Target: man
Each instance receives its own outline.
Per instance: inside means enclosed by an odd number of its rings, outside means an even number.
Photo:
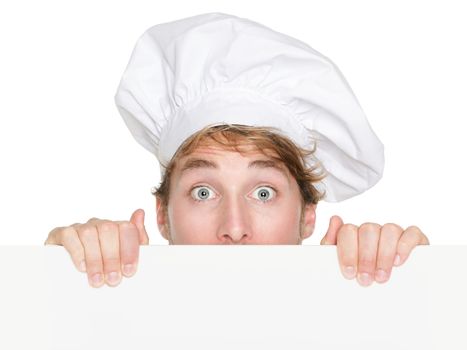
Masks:
[[[137,43],[116,95],[116,102],[123,119],[137,141],[157,157],[161,166],[162,185],[155,192],[159,232],[172,244],[299,244],[313,233],[318,200],[336,201],[347,199],[373,186],[381,178],[383,167],[383,146],[371,129],[349,86],[332,62],[305,44],[251,21],[226,14],[210,13],[157,25],[146,31]],[[148,236],[144,227],[144,211],[136,210],[129,221],[91,219],[86,223],[54,228],[45,243],[64,245],[77,268],[87,272],[90,284],[96,287],[119,284],[122,276],[132,276],[136,271],[139,244],[148,244]],[[415,225],[403,230],[399,225],[367,223],[357,226],[343,223],[341,217],[333,216],[321,244],[337,245],[339,262],[343,275],[367,287],[375,280],[382,283],[388,280],[393,266],[402,264],[416,245],[429,243],[427,238]]]

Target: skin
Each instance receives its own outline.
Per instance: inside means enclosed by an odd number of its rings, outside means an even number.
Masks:
[[[316,219],[316,204],[301,206],[299,186],[284,165],[285,174],[273,167],[247,167],[253,160],[268,160],[264,154],[247,147],[247,155],[210,145],[198,148],[195,152],[179,160],[172,175],[168,208],[163,208],[160,200],[156,197],[157,222],[160,233],[171,244],[300,244],[313,233]],[[123,276],[130,277],[136,272],[139,255],[139,246],[150,244],[144,225],[144,211],[138,208],[128,221],[115,221],[93,218],[83,224],[77,223],[64,227],[57,227],[50,232],[45,244],[62,245],[67,249],[77,269],[88,274],[88,283],[95,288],[106,284],[114,287],[119,284]],[[416,225],[404,229],[394,223],[380,224],[367,222],[361,225],[345,224],[339,216],[333,216],[330,220],[328,229],[321,241],[320,245],[336,245],[340,269],[346,279],[356,279],[361,286],[369,286],[372,282],[385,283],[390,277],[393,266],[399,266],[404,263],[415,246],[430,244],[427,238]],[[208,160],[216,164],[216,168],[199,166],[182,171],[183,166],[192,158]]]

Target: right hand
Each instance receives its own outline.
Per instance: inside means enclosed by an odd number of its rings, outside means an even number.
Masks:
[[[110,286],[116,286],[120,283],[122,276],[131,277],[136,271],[139,255],[139,245],[149,245],[149,239],[144,226],[144,209],[137,209],[132,215],[129,221],[114,221],[92,218],[85,224],[76,223],[70,226],[53,228],[44,244],[63,245],[68,252],[75,266],[80,272],[87,272],[89,284],[94,287],[100,287],[105,283]]]

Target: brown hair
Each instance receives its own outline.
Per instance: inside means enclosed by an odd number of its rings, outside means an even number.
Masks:
[[[210,140],[216,142],[226,148],[234,148],[238,153],[245,154],[239,148],[240,145],[253,145],[266,156],[272,156],[265,153],[267,149],[278,155],[271,157],[284,164],[297,182],[301,193],[301,197],[302,207],[306,204],[312,203],[316,204],[324,197],[324,193],[320,193],[313,185],[313,184],[322,180],[325,176],[318,162],[313,167],[306,167],[305,158],[312,155],[315,151],[315,147],[311,150],[307,150],[299,147],[288,138],[277,133],[275,128],[269,127],[264,127],[248,126],[236,124],[220,124],[222,125],[207,126],[186,139],[174,155],[168,165],[161,164],[165,169],[165,173],[160,185],[153,193],[156,196],[161,200],[162,208],[166,209],[169,201],[169,194],[171,175],[174,171],[177,160],[194,152],[199,146],[210,144]]]

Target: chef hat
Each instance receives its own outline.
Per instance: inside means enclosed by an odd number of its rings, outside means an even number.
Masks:
[[[315,157],[327,175],[316,187],[326,193],[324,200],[334,202],[352,197],[370,188],[381,178],[384,166],[384,148],[372,129],[349,85],[335,64],[305,43],[248,19],[217,12],[198,15],[152,26],[139,37],[122,77],[115,96],[117,108],[136,141],[157,157],[160,163],[167,165],[183,141],[206,126],[225,123],[277,128],[299,146],[309,149],[316,143]],[[307,165],[312,166],[313,159],[309,158]],[[163,177],[165,169],[160,166]]]

